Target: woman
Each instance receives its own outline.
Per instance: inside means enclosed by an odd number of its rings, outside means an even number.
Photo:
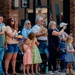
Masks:
[[[69,35],[65,32],[63,32],[59,37],[61,41],[60,44],[61,48],[65,48],[65,42],[68,36]],[[65,25],[65,29],[67,29],[67,23],[61,22],[63,23],[60,23],[59,27],[60,25],[60,30],[62,30],[62,29]]]
[[[22,36],[24,37],[28,37],[28,35],[31,31],[31,24],[30,20],[26,20],[23,27],[22,32]]]
[[[5,75],[8,75],[8,69],[10,60],[12,59],[12,71],[13,73],[11,74],[16,75],[17,75],[16,70],[15,72],[16,63],[16,59],[18,51],[18,41],[14,38],[17,33],[17,31],[15,29],[15,20],[11,18],[10,17],[7,21],[6,34],[6,42],[8,50],[7,53],[5,60]]]
[[[61,48],[60,53],[60,57],[62,58],[61,65],[61,70],[64,71],[65,69],[65,61],[64,63],[65,59],[63,57],[65,56],[66,52],[66,40],[68,36],[68,35],[65,31],[59,36],[60,40],[60,50]],[[67,29],[67,25],[69,24],[63,22],[62,23],[61,22],[59,26],[61,31],[64,26],[65,26],[65,29]]]
[[[54,74],[51,69],[51,66],[53,66],[53,67],[54,72],[58,72],[56,70],[56,61],[57,53],[57,49],[59,45],[59,40],[58,36],[59,36],[64,32],[65,26],[64,26],[60,32],[58,30],[57,32],[56,23],[55,21],[51,21],[49,24],[48,37],[48,43],[49,57],[49,61],[50,59],[49,64],[49,72],[50,74]]]

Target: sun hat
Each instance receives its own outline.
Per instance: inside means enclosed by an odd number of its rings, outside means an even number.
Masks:
[[[62,24],[61,22],[59,26],[60,28],[67,25],[69,24],[67,23],[62,22]]]

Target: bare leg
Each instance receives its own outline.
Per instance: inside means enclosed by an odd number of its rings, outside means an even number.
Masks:
[[[29,74],[29,65],[27,65],[27,74]]]
[[[33,68],[34,66],[32,63],[31,68],[32,74],[34,74]]]
[[[67,64],[66,67],[66,74],[69,74],[69,64]]]
[[[38,71],[38,64],[35,65],[36,71],[37,73]]]
[[[26,66],[24,64],[23,66],[23,74],[26,75],[25,70]]]
[[[9,63],[11,59],[13,54],[8,53],[6,56],[5,63],[5,72],[7,75],[8,71]]]
[[[71,75],[73,72],[73,70],[72,63],[70,63],[69,68]]]
[[[12,57],[12,64],[13,74],[17,73],[16,72],[15,67],[16,69],[16,61],[17,53],[14,53]]]

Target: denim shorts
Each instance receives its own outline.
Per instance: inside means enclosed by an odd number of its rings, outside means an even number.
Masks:
[[[7,53],[18,53],[18,44],[9,44],[7,45],[8,47]]]

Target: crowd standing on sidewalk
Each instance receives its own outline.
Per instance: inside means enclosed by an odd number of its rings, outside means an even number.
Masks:
[[[48,26],[48,30],[44,25],[43,18],[41,16],[37,16],[36,19],[36,23],[32,28],[31,22],[30,20],[26,20],[24,24],[23,28],[21,32],[21,36],[22,37],[18,38],[18,33],[19,33],[17,28],[16,27],[15,23],[16,21],[12,18],[8,18],[7,20],[7,24],[4,24],[3,21],[3,17],[1,13],[0,16],[0,75],[9,75],[8,70],[10,61],[11,61],[12,67],[12,75],[18,75],[18,73],[16,71],[16,61],[18,64],[17,59],[17,55],[19,52],[20,49],[22,56],[22,61],[20,65],[23,71],[23,74],[26,75],[26,74],[28,75],[32,74],[33,75],[38,75],[43,72],[42,71],[47,73],[47,69],[50,75],[53,75],[54,73],[61,74],[57,71],[58,70],[57,67],[58,64],[61,68],[62,69],[66,69],[66,73],[67,75],[70,74],[68,73],[73,74],[72,64],[75,62],[74,49],[72,44],[73,40],[73,38],[65,32],[66,29],[68,24],[63,22],[59,24],[60,28],[59,30],[57,27],[57,25],[55,21],[50,21]],[[2,63],[4,55],[5,52],[5,57],[4,64],[5,62],[4,69],[5,69],[3,72]],[[61,62],[59,64],[57,60],[58,58],[62,60],[58,60]],[[45,68],[48,64],[48,68],[45,69]],[[5,51],[5,48],[7,48],[7,51]],[[66,64],[66,65],[63,64],[67,63]],[[61,66],[63,65],[64,67]]]

